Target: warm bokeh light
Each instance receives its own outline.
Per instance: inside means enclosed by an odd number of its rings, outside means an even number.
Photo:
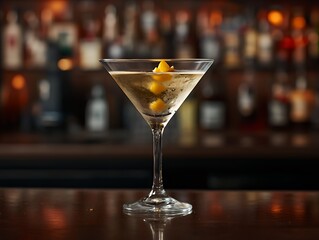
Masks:
[[[58,66],[60,70],[65,71],[71,70],[73,66],[73,62],[72,60],[67,58],[62,58],[64,59],[60,59],[58,62]]]
[[[25,79],[23,75],[17,74],[19,75],[15,75],[12,79],[11,84],[14,89],[19,90],[20,90],[24,88],[26,83]]]
[[[223,18],[222,13],[219,11],[212,11],[210,15],[210,25],[214,26],[218,26],[222,24]]]
[[[273,10],[268,13],[268,21],[273,25],[277,26],[281,26],[283,24],[284,18],[283,13],[277,10]]]
[[[294,29],[303,29],[305,27],[306,23],[305,18],[301,16],[296,16],[298,17],[294,17],[292,21],[292,25]]]
[[[64,12],[67,7],[67,2],[65,1],[61,1],[62,0],[58,1],[50,1],[48,4],[48,9],[50,9],[53,13],[58,14],[62,14],[60,13]]]
[[[45,207],[43,210],[44,219],[50,228],[54,229],[58,229],[65,228],[67,225],[67,221],[65,213],[62,209],[55,208],[49,207]]]
[[[51,10],[49,9],[44,9],[41,13],[41,19],[43,22],[43,23],[47,24],[52,22],[53,18],[53,14]]]
[[[280,214],[282,211],[282,205],[278,203],[273,203],[271,206],[271,210],[272,214]]]

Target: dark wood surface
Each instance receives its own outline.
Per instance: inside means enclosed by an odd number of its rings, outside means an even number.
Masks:
[[[190,202],[194,209],[191,215],[169,219],[144,219],[140,217],[127,216],[122,211],[122,203],[133,201],[145,195],[147,191],[139,190],[45,189],[1,188],[0,193],[0,232],[1,240],[31,240],[87,239],[91,240],[106,239],[210,239],[218,240],[239,239],[270,240],[319,239],[319,192],[248,191],[168,191],[171,195],[180,200]]]

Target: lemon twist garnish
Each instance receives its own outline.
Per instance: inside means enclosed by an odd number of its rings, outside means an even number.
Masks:
[[[174,71],[174,67],[170,67],[165,61],[160,61],[160,62],[157,68],[156,66],[153,71],[155,73],[160,73],[152,76],[152,78],[156,81],[151,82],[149,86],[149,90],[156,95],[158,95],[162,93],[162,92],[166,90],[166,87],[162,84],[158,82],[163,82],[171,80],[172,78],[171,74],[167,74],[165,73]],[[166,103],[162,100],[162,99],[158,98],[157,99],[149,104],[149,108],[154,112],[159,113],[164,111],[167,107]],[[162,73],[164,73],[166,74],[162,74]]]
[[[157,113],[159,113],[165,110],[166,109],[166,105],[164,101],[162,99],[158,98],[158,99],[154,101],[149,104],[149,108],[153,111]]]
[[[158,95],[167,89],[166,88],[166,87],[160,83],[156,81],[152,81],[149,86],[149,90],[156,95]]]
[[[173,66],[171,68],[165,61],[161,61],[158,66],[159,67],[155,67],[153,71],[155,73],[172,72],[175,70]],[[154,75],[152,76],[154,80],[162,82],[171,80],[172,78],[173,77],[169,74],[157,74],[159,75]]]
[[[174,71],[174,67],[170,67],[167,63],[166,61],[161,61],[158,66],[158,69],[162,72],[169,72]]]

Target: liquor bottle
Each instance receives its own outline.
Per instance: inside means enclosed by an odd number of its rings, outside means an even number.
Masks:
[[[292,38],[294,42],[294,47],[292,55],[292,60],[295,66],[298,67],[303,67],[306,63],[306,55],[307,51],[306,51],[308,40],[305,34],[306,22],[306,21],[300,9],[297,9],[292,18],[292,24],[291,22],[292,28]]]
[[[136,3],[132,2],[130,2],[125,5],[124,14],[124,19],[123,38],[123,42],[124,56],[127,58],[131,58],[136,56],[136,48],[138,33],[137,12],[137,8]]]
[[[98,21],[96,20],[91,16],[87,16],[83,18],[83,33],[79,43],[79,54],[80,60],[79,64],[82,69],[88,69],[86,70],[96,69],[100,68],[100,63],[97,61],[92,60],[95,59],[101,59],[102,57],[102,40],[98,37],[99,25]]]
[[[39,82],[39,103],[41,111],[39,118],[39,129],[44,131],[59,130],[63,127],[64,117],[62,109],[62,98],[60,88],[61,90],[61,82],[58,75],[58,71],[48,71],[47,76]]]
[[[108,104],[105,97],[105,93],[104,90],[101,85],[94,85],[91,91],[91,95],[86,107],[86,127],[89,132],[106,132],[109,126],[109,115]]]
[[[246,65],[254,65],[257,55],[257,43],[258,35],[255,24],[254,20],[254,16],[249,15],[247,18],[247,24],[244,32],[243,41],[243,59]]]
[[[221,41],[221,37],[219,31],[219,24],[221,24],[221,21],[216,23],[215,21],[215,15],[219,14],[217,13],[212,14],[213,18],[214,17],[214,22],[210,21],[208,14],[204,12],[200,12],[197,18],[198,24],[197,29],[198,27],[198,33],[197,31],[199,46],[199,51],[200,57],[214,59],[214,64],[216,64],[220,62],[222,46]]]
[[[18,21],[18,17],[17,12],[13,11],[9,11],[7,15],[7,23],[4,27],[3,38],[3,64],[5,68],[15,69],[23,66],[23,47],[22,49],[23,43],[22,45],[23,39],[22,29]]]
[[[2,104],[3,110],[3,116],[1,117],[5,128],[7,130],[19,131],[21,127],[22,119],[24,114],[27,109],[29,102],[29,94],[26,77],[22,74],[16,74],[11,78],[4,81],[3,86],[2,96],[3,106]]]
[[[193,93],[191,93],[182,105],[177,113],[178,123],[177,123],[179,131],[180,143],[180,144],[185,145],[192,145],[196,143],[197,137],[198,124],[197,120],[198,106],[198,102],[196,98]]]
[[[141,33],[139,46],[138,50],[140,58],[158,58],[163,57],[163,48],[161,38],[158,27],[159,18],[157,13],[155,10],[154,2],[147,0],[142,3],[142,6],[140,18],[140,23]]]
[[[175,37],[174,41],[175,49],[175,57],[178,58],[190,58],[195,56],[194,41],[193,37],[191,34],[191,27],[190,14],[188,11],[184,10],[179,10],[178,12],[177,10],[175,21],[176,21],[175,30]]]
[[[70,91],[69,87],[70,73],[70,63],[68,60],[72,51],[69,49],[68,44],[65,43],[67,36],[61,32],[58,41],[48,41],[48,64],[46,70],[46,75],[39,83],[39,100],[41,108],[41,113],[39,117],[39,128],[46,132],[65,130],[67,117],[70,106]]]
[[[47,46],[45,40],[41,37],[40,32],[40,24],[39,20],[34,12],[30,11],[29,11],[24,14],[26,24],[24,33],[25,37],[24,45],[25,53],[25,65],[28,67],[41,67],[45,66],[46,62],[47,50]]]
[[[171,15],[169,11],[162,11],[160,17],[160,35],[162,36],[163,42],[163,49],[162,47],[163,55],[162,53],[163,58],[174,58],[174,33],[172,19]]]
[[[140,17],[140,21],[141,29],[143,33],[145,38],[148,38],[151,33],[156,30],[157,26],[158,17],[156,13],[154,8],[154,4],[152,1],[148,0],[149,1],[144,1],[142,5],[142,12]]]
[[[319,60],[319,10],[317,9],[315,9],[311,11],[310,20],[310,24],[307,35],[308,40],[308,44],[307,55],[309,56],[310,64],[314,67],[316,67]]]
[[[260,66],[262,67],[266,67],[270,66],[273,60],[273,41],[272,37],[270,33],[270,28],[269,24],[266,19],[260,19],[259,22],[259,30],[257,43],[258,55],[258,61]]]
[[[241,28],[241,24],[242,20],[238,17],[234,16],[225,20],[222,26],[222,30],[224,31],[224,40],[223,38],[224,44],[224,63],[226,68],[236,68],[240,66],[241,62],[240,44],[239,29]]]
[[[205,132],[218,131],[222,130],[225,126],[226,116],[226,110],[224,93],[222,85],[223,81],[220,75],[217,75],[218,79],[215,77],[216,73],[210,74],[205,77],[202,82],[201,87],[201,99],[199,109],[199,128]]]
[[[279,69],[275,75],[275,79],[271,87],[271,91],[269,99],[268,112],[268,121],[271,128],[278,129],[286,129],[289,124],[289,99],[290,89],[288,83],[288,75],[283,69]]]
[[[180,143],[184,145],[190,145],[195,143],[196,139],[198,126],[197,119],[197,111],[198,103],[196,97],[193,95],[196,93],[191,93],[185,101],[181,106],[177,114],[178,121],[177,125],[178,125],[180,139]],[[176,14],[175,36],[174,41],[175,53],[175,57],[180,58],[189,58],[194,57],[195,53],[193,36],[191,36],[191,30],[190,13],[185,10],[179,10]]]
[[[311,116],[315,100],[315,96],[314,92],[310,89],[308,89],[307,83],[308,85],[307,79],[304,73],[302,72],[303,73],[298,73],[298,77],[296,78],[296,82],[295,89],[292,90],[290,96],[291,111],[290,112],[290,120],[295,128],[298,129],[305,129],[309,128],[310,124]]]
[[[113,42],[118,38],[119,32],[119,22],[117,14],[117,10],[115,6],[111,4],[110,4],[106,6],[105,10],[105,14],[103,24],[103,39],[107,44]]]
[[[280,7],[275,7],[270,11],[269,11],[267,15],[267,19],[272,26],[271,29],[271,34],[273,41],[273,50],[274,54],[273,58],[276,65],[284,66],[288,64],[294,44],[291,36],[291,32],[289,28],[289,13],[284,9]]]
[[[279,38],[279,36],[275,38],[274,39],[276,46],[275,54],[277,54],[273,57],[275,57],[276,64],[282,65],[286,65],[286,67],[291,59],[292,53],[294,49],[294,41],[291,35],[291,33],[289,29],[285,29],[279,34],[281,35]]]
[[[105,46],[105,53],[108,58],[122,58],[124,55],[123,44],[121,39],[119,36],[119,22],[116,7],[111,4],[106,6],[105,10],[105,14],[103,24],[103,39]]]
[[[246,69],[244,78],[238,88],[237,101],[238,105],[238,109],[240,120],[240,128],[245,131],[247,130],[248,131],[255,130],[257,121],[257,111],[258,107],[257,100],[257,92],[255,84],[255,75],[253,70],[251,69]]]

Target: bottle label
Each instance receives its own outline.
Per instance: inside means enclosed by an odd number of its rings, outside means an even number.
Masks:
[[[202,102],[200,112],[200,123],[202,128],[207,129],[219,129],[223,127],[225,119],[225,108],[224,103],[220,102],[204,101],[206,102]]]
[[[270,103],[269,110],[269,121],[272,126],[284,126],[288,123],[288,119],[287,114],[288,114],[288,110],[285,104],[279,101],[274,100]]]
[[[308,108],[307,103],[304,99],[299,97],[300,98],[297,98],[293,99],[292,103],[292,107],[291,116],[292,121],[297,122],[302,122],[307,120],[309,116]]]
[[[100,67],[100,63],[97,61],[92,60],[95,59],[101,59],[102,57],[102,46],[101,41],[97,40],[93,40],[95,41],[82,41],[80,44],[79,53],[80,51],[80,66],[84,69],[97,69]]]

